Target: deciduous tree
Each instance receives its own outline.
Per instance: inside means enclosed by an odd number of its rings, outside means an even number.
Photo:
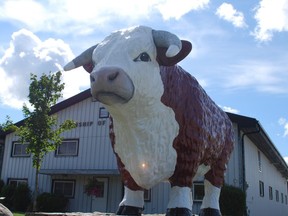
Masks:
[[[33,199],[33,210],[36,210],[36,200],[38,193],[38,185],[39,173],[44,156],[51,151],[55,151],[62,142],[61,132],[62,133],[77,126],[72,120],[67,120],[59,124],[56,115],[50,115],[51,110],[51,106],[55,105],[57,101],[62,95],[62,91],[64,88],[64,83],[61,83],[61,71],[54,73],[50,73],[47,75],[43,74],[38,81],[36,74],[31,74],[31,83],[29,87],[29,94],[28,96],[31,107],[30,109],[25,103],[22,110],[25,117],[24,124],[17,129],[17,135],[19,136],[22,143],[28,143],[27,153],[31,153],[33,161],[33,166],[36,170],[35,181],[35,187]],[[6,124],[11,126],[11,121]]]

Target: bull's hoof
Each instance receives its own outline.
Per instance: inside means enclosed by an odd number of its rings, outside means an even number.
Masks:
[[[204,208],[206,209],[201,209],[199,215],[200,216],[221,216],[221,212],[217,209],[209,208]]]
[[[166,216],[191,216],[193,215],[191,210],[186,208],[170,208],[172,209],[167,209]]]
[[[117,209],[116,215],[128,215],[141,216],[143,209],[143,208],[136,207],[130,206],[119,206],[118,211]]]

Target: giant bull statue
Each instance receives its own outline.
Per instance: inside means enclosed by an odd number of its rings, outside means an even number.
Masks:
[[[119,215],[141,215],[144,204],[143,189],[148,189],[160,182],[167,180],[171,183],[170,197],[167,209],[166,215],[192,215],[192,199],[191,190],[193,179],[198,174],[204,175],[205,194],[201,208],[200,215],[221,215],[219,205],[220,188],[223,184],[226,167],[231,152],[233,148],[233,128],[228,116],[212,101],[193,76],[176,64],[186,57],[193,47],[190,42],[181,40],[175,35],[169,32],[156,30],[143,26],[139,26],[114,32],[100,43],[89,48],[64,67],[66,71],[82,66],[90,73],[92,97],[103,103],[111,115],[110,136],[113,149],[117,159],[118,166],[125,188],[124,198],[120,204],[117,213]]]

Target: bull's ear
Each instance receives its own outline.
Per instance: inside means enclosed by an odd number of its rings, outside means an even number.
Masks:
[[[190,53],[192,49],[192,45],[189,41],[183,40],[181,40],[182,46],[182,48],[176,56],[171,57],[167,57],[166,54],[167,48],[163,47],[157,47],[157,60],[160,65],[165,66],[172,66],[176,64],[182,60]]]
[[[93,70],[94,66],[93,62],[91,62],[84,64],[83,67],[88,73],[91,73]]]

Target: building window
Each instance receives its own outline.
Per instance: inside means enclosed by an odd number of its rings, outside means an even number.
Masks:
[[[27,148],[29,144],[28,143],[14,142],[12,144],[12,157],[30,157],[30,155],[31,154],[27,153]]]
[[[8,181],[8,185],[12,185],[16,187],[21,184],[28,184],[28,180],[26,179],[21,179],[13,178],[9,178]]]
[[[261,153],[262,152],[258,151],[258,166],[259,172],[262,172],[262,166],[261,157]]]
[[[194,182],[193,185],[193,197],[194,201],[202,201],[204,196],[204,184],[201,182]]]
[[[56,151],[56,156],[77,156],[78,154],[78,147],[79,143],[78,140],[74,139],[76,140],[63,140],[60,146],[59,145]]]
[[[260,181],[259,182],[259,187],[260,197],[264,197],[264,182]]]
[[[99,110],[99,118],[108,118],[109,117],[109,113],[104,107],[100,107]]]
[[[280,191],[276,190],[276,201],[279,202],[279,192]]]
[[[288,204],[287,201],[287,195],[285,195],[285,204],[287,205]]]
[[[271,186],[269,186],[269,199],[272,200],[273,200],[273,190]]]
[[[52,187],[52,193],[59,195],[64,195],[65,197],[72,198],[74,197],[75,185],[75,180],[53,180]]]
[[[151,200],[151,189],[147,190],[144,190],[144,201],[146,202],[150,202]]]
[[[284,203],[284,195],[285,194],[281,193],[281,203]]]

